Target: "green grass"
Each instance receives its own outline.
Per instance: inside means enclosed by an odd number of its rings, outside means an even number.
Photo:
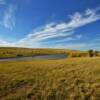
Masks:
[[[89,57],[85,57],[83,58],[72,58],[61,60],[44,60],[38,61],[40,60],[26,61],[16,61],[0,62],[0,100],[100,100],[100,59],[99,57],[87,58]]]

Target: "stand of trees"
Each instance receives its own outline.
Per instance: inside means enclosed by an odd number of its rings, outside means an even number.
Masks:
[[[95,51],[91,49],[89,50],[88,51],[89,57],[98,56],[99,55],[99,51]]]

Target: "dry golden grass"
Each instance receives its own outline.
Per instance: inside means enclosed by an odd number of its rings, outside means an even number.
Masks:
[[[21,61],[16,61],[0,62],[0,100],[100,100],[100,60],[99,56],[97,59],[96,57],[92,58],[88,58],[84,57],[86,58],[72,58],[60,60],[45,60]]]

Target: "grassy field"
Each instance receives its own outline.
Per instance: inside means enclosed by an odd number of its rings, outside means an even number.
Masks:
[[[85,57],[81,58],[72,58],[60,60],[44,60],[38,61],[40,60],[28,61],[14,61],[4,62],[0,62],[0,100],[100,100],[100,58],[98,57],[88,58],[90,57]]]

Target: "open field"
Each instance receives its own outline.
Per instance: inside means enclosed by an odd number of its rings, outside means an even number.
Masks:
[[[4,62],[0,62],[0,100],[100,100],[100,58],[98,57],[89,58],[84,57],[82,58],[72,58],[61,60],[46,60],[22,61],[14,61]]]

